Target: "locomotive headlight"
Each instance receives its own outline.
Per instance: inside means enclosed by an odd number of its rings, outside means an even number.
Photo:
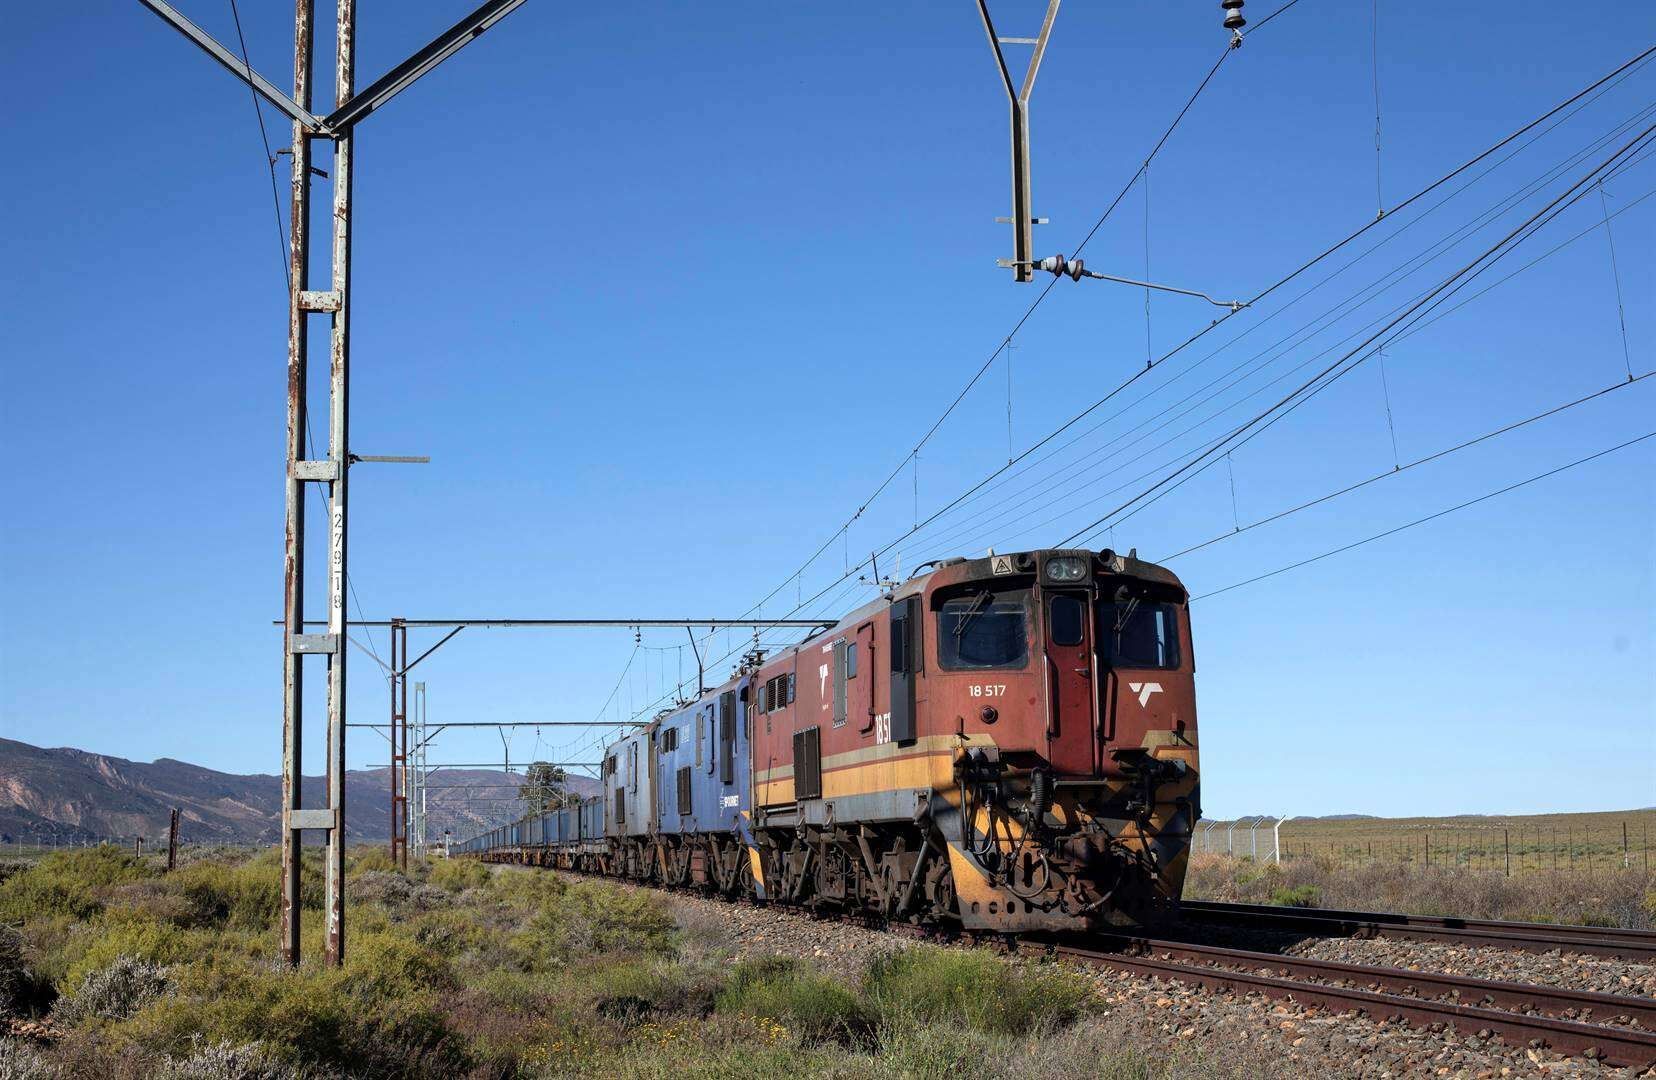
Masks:
[[[1053,583],[1067,583],[1078,582],[1084,579],[1087,573],[1086,559],[1066,556],[1049,559],[1046,563],[1044,572],[1046,580]]]

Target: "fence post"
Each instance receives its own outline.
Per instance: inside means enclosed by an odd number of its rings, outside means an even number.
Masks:
[[[1625,819],[1622,823],[1623,869],[1629,869],[1629,860],[1628,835]]]
[[[1431,864],[1430,841],[1429,826],[1424,832],[1425,848],[1425,864],[1428,868]]]
[[[1504,858],[1505,876],[1511,877],[1510,842],[1510,837],[1508,829],[1503,829],[1503,838]]]
[[[1274,861],[1280,866],[1282,859],[1280,836],[1280,828],[1287,821],[1292,819],[1295,815],[1291,815],[1284,817],[1279,817],[1276,822],[1273,831],[1273,839]]]

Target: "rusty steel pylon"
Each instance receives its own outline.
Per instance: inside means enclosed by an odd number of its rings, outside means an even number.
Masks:
[[[359,93],[355,92],[356,0],[337,0],[335,110],[324,117],[311,112],[314,0],[295,0],[294,91],[291,98],[162,0],[139,0],[292,119],[284,584],[284,678],[281,951],[288,963],[298,964],[301,950],[301,835],[307,829],[325,832],[326,957],[329,964],[341,965],[345,951],[344,903],[346,678],[346,613],[349,468],[357,462],[420,460],[353,455],[349,448],[351,219],[354,125],[521,5],[525,0],[490,0]],[[323,655],[326,666],[327,736],[325,805],[307,808],[302,800],[303,658],[307,655]],[[303,606],[305,571],[305,484],[327,485],[326,633],[306,633]],[[330,277],[327,289],[309,289],[311,213],[312,141],[321,139],[333,142]],[[327,455],[313,460],[306,452],[309,315],[330,316]]]
[[[402,619],[392,619],[390,631],[390,766],[391,806],[390,855],[393,865],[406,871],[408,856],[408,789],[409,733],[407,699],[407,628]]]

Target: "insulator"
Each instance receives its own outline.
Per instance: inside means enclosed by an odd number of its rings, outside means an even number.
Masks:
[[[1245,0],[1221,0],[1221,6],[1224,12],[1223,27],[1228,30],[1238,30],[1247,24],[1241,10]]]
[[[1036,265],[1038,269],[1058,275],[1067,275],[1078,282],[1085,272],[1083,259],[1069,260],[1063,254],[1044,258]]]

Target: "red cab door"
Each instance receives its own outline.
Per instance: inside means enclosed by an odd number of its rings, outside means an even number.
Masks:
[[[1095,726],[1096,704],[1093,634],[1089,597],[1083,592],[1047,592],[1044,597],[1045,643],[1044,659],[1048,705],[1047,726],[1048,758],[1055,772],[1061,775],[1092,775],[1095,770]]]

